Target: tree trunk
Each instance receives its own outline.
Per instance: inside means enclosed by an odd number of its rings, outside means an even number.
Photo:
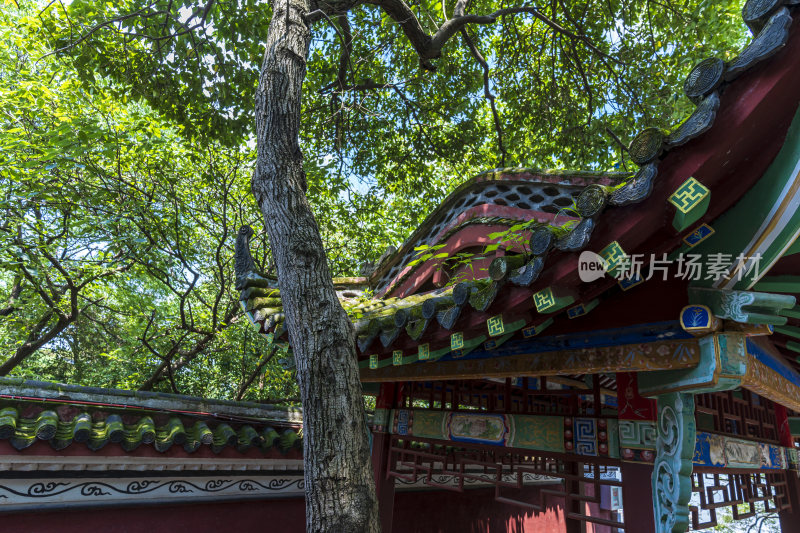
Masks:
[[[297,368],[297,379],[304,409],[304,454],[307,532],[359,533],[379,531],[369,440],[355,350],[354,330],[335,293],[318,227],[305,196],[306,184],[299,138],[301,95],[311,34],[305,17],[309,9],[309,0],[276,0],[266,42],[266,49],[255,102],[258,154],[252,188],[263,214],[276,267],[286,321]]]

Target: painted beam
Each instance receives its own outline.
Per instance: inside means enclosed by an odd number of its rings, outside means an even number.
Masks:
[[[793,466],[790,456],[795,452],[783,446],[703,431],[696,431],[692,461],[693,465],[716,468],[774,470],[786,470]],[[620,455],[624,460],[643,462],[651,461],[657,449],[657,441],[658,427],[655,421],[618,420]],[[800,417],[796,417],[794,426],[790,418],[790,427],[800,435]]]
[[[800,276],[795,276],[786,275],[782,276],[767,276],[763,278],[754,285],[753,289],[757,291],[772,292],[779,292],[795,294],[800,293]]]
[[[800,253],[800,239],[796,239],[792,245],[788,248],[784,254],[784,258],[786,256],[793,255],[799,253]]]
[[[786,252],[790,250],[800,234],[800,191],[800,114],[796,107],[790,111],[794,116],[781,150],[759,180],[737,204],[714,222],[715,236],[691,250],[707,257],[717,253],[728,254],[734,260],[725,275],[716,280],[706,280],[695,282],[699,285],[723,289],[753,289],[761,291],[781,290],[774,287],[785,285],[773,281],[759,282]],[[800,286],[795,281],[788,285],[798,293]],[[755,222],[743,231],[743,220]]]
[[[774,330],[778,333],[781,333],[788,336],[795,338],[800,339],[800,327],[794,326],[775,326]]]
[[[511,340],[498,347],[491,349],[480,349],[479,344],[464,334],[475,330],[465,329],[460,332],[451,332],[437,343],[414,344],[404,351],[404,359],[408,352],[418,351],[420,345],[429,344],[427,362],[438,361],[442,362],[463,359],[496,358],[500,357],[565,350],[617,346],[657,342],[664,340],[690,339],[694,337],[683,330],[678,321],[670,321],[632,325],[625,327],[533,338],[553,322],[551,318],[540,317],[544,322],[534,323],[528,322],[531,326],[521,328],[524,339]],[[391,365],[392,352],[374,354],[379,367]],[[460,347],[452,342],[454,337],[460,337],[462,343],[469,344],[470,349],[459,352],[453,352]],[[360,368],[369,368],[369,358],[359,361]],[[510,326],[516,329],[519,325],[515,320]],[[488,339],[483,336],[481,343]]]
[[[396,409],[387,413],[388,424],[387,429],[390,434],[448,441],[455,443],[467,443],[536,450],[545,452],[568,453],[584,456],[618,458],[619,449],[617,420],[591,417],[574,417],[493,413],[481,413],[419,409]]]
[[[740,381],[746,371],[747,353],[744,333],[720,333],[705,336],[697,340],[701,351],[701,358],[699,364],[690,368],[678,369],[644,373],[638,376],[639,393],[645,396],[656,397],[670,393],[691,391],[693,394],[735,389],[740,385]]]
[[[742,323],[781,325],[786,324],[788,318],[778,315],[783,311],[791,308],[797,303],[794,296],[764,292],[731,290],[696,287],[689,287],[688,292],[690,303],[708,306],[716,317]]]
[[[780,311],[780,314],[789,318],[800,319],[800,306],[796,306],[790,309],[785,309]]]
[[[751,391],[795,411],[800,411],[800,373],[788,366],[769,341],[762,338],[748,338],[746,343],[748,353],[747,370],[742,379],[741,386]]]
[[[470,358],[396,366],[387,366],[375,369],[361,368],[362,382],[415,381],[456,378],[467,379],[476,379],[488,377],[527,376],[548,376],[566,374],[588,374],[608,372],[639,372],[696,367],[700,360],[700,349],[696,339],[664,341],[641,344],[573,349],[557,349],[550,351],[521,353],[511,356],[487,358]],[[495,351],[503,353],[510,342]]]

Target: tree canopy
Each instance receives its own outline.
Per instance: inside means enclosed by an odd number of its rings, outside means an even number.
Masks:
[[[199,2],[160,0],[149,2],[8,2],[0,16],[0,211],[0,372],[102,386],[152,388],[221,397],[261,399],[295,397],[294,378],[277,363],[285,356],[245,326],[233,287],[232,248],[237,228],[246,223],[258,229],[255,252],[264,271],[271,267],[270,253],[249,188],[254,158],[253,104],[272,6],[256,0]],[[615,0],[580,2],[560,0],[511,12],[508,5],[480,0],[467,5],[468,14],[503,14],[459,28],[459,34],[421,60],[415,35],[436,36],[464,3],[420,2],[408,4],[418,27],[411,28],[386,15],[395,3],[376,1],[338,13],[319,10],[307,66],[299,141],[306,156],[307,194],[319,224],[333,275],[356,275],[361,262],[376,259],[390,244],[399,244],[450,190],[477,172],[500,166],[612,170],[630,168],[624,145],[645,126],[670,127],[689,115],[690,103],[682,96],[681,81],[696,62],[711,55],[727,59],[740,49],[747,33],[739,15],[742,2]]]

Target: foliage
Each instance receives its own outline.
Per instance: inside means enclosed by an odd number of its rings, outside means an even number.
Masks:
[[[100,80],[86,90],[75,77],[74,65],[53,57],[37,61],[47,50],[24,30],[34,31],[37,21],[22,13],[0,15],[0,87],[0,160],[2,225],[0,229],[0,301],[4,302],[0,327],[0,352],[3,356],[2,372],[99,386],[171,388],[182,392],[223,397],[294,397],[293,379],[272,360],[257,364],[270,347],[246,328],[232,284],[232,244],[237,229],[242,223],[258,224],[247,187],[252,156],[248,148],[227,148],[215,143],[199,147],[179,135],[180,127],[170,125],[145,104],[121,100],[112,82]],[[258,392],[236,390],[252,371],[265,365],[269,376],[254,380]],[[263,240],[258,247],[264,260]]]
[[[444,196],[468,176],[498,166],[564,167],[594,169],[631,168],[616,138],[626,142],[645,126],[669,128],[687,116],[693,105],[682,95],[681,81],[695,63],[712,54],[730,60],[749,35],[740,17],[741,2],[616,0],[558,1],[541,7],[544,18],[521,14],[503,16],[494,24],[468,26],[467,35],[487,62],[489,84],[483,83],[481,66],[462,39],[452,38],[435,64],[436,73],[424,70],[402,27],[374,4],[356,4],[348,13],[316,22],[305,87],[302,142],[307,161],[309,196],[315,204],[323,230],[336,253],[332,263],[342,271],[356,267],[351,258],[369,255],[374,260],[388,244],[399,242]],[[40,17],[53,47],[75,57],[88,84],[105,74],[117,80],[131,97],[144,99],[195,137],[210,136],[231,144],[252,133],[252,103],[271,6],[254,0],[201,2],[154,0],[144,4],[130,0],[112,3],[77,0],[67,8],[53,3]],[[410,4],[423,29],[431,33],[452,15],[453,3],[429,1]],[[470,3],[468,13],[489,13],[502,6],[485,0]],[[496,98],[497,121],[484,94]],[[368,232],[376,246],[363,246],[362,234]],[[391,213],[398,223],[386,223],[386,214]]]
[[[246,329],[232,288],[231,249],[235,232],[243,222],[260,227],[249,193],[252,156],[252,105],[271,6],[254,0],[193,2],[75,0],[68,2],[6,4],[0,18],[0,211],[0,350],[6,370],[35,377],[106,386],[160,388],[213,396],[257,398],[295,396],[292,377],[277,365],[271,346]],[[743,45],[746,34],[736,2],[613,0],[578,2],[563,0],[541,8],[557,27],[525,14],[503,16],[494,24],[469,26],[465,37],[449,41],[432,72],[424,69],[401,27],[376,6],[365,4],[316,24],[306,80],[301,143],[307,158],[308,197],[317,216],[334,275],[354,275],[363,261],[376,259],[388,245],[400,242],[441,199],[468,176],[495,166],[630,168],[616,137],[626,141],[644,126],[669,127],[685,117],[692,106],[680,93],[680,82],[694,63],[712,54],[727,59]],[[452,4],[424,1],[410,6],[425,30],[431,32],[452,15]],[[515,226],[497,237],[499,247],[520,239],[531,228]],[[442,257],[450,271],[466,268],[479,256]],[[258,262],[268,269],[269,251],[262,237],[254,244]],[[484,0],[469,5],[472,13],[489,13],[499,6]],[[470,40],[486,59],[488,82],[468,45]],[[418,251],[435,259],[436,247]],[[496,98],[496,115],[485,95]]]

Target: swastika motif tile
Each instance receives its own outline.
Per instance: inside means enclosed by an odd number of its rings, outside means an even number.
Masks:
[[[394,351],[393,352],[392,359],[393,365],[397,366],[398,365],[402,365],[403,352],[400,350],[396,350]]]
[[[707,197],[710,191],[698,181],[694,178],[690,177],[669,197],[669,202],[675,206],[680,212],[685,214],[689,212]]]
[[[428,343],[418,345],[418,359],[421,360],[428,360],[430,356],[430,348]]]
[[[464,347],[464,340],[462,332],[456,332],[451,335],[451,345],[450,343],[451,350],[456,350],[460,349]]]
[[[497,315],[492,317],[487,320],[487,324],[488,332],[490,336],[498,336],[504,334],[504,326],[503,319],[502,315]]]
[[[606,271],[610,272],[624,260],[627,256],[618,241],[612,241],[597,254],[606,261]]]
[[[376,354],[371,354],[369,357],[369,368],[372,369],[377,369],[378,367],[378,355]]]
[[[550,287],[541,290],[534,294],[533,295],[533,300],[536,306],[538,312],[543,312],[552,307],[556,306],[556,300],[552,290]]]

